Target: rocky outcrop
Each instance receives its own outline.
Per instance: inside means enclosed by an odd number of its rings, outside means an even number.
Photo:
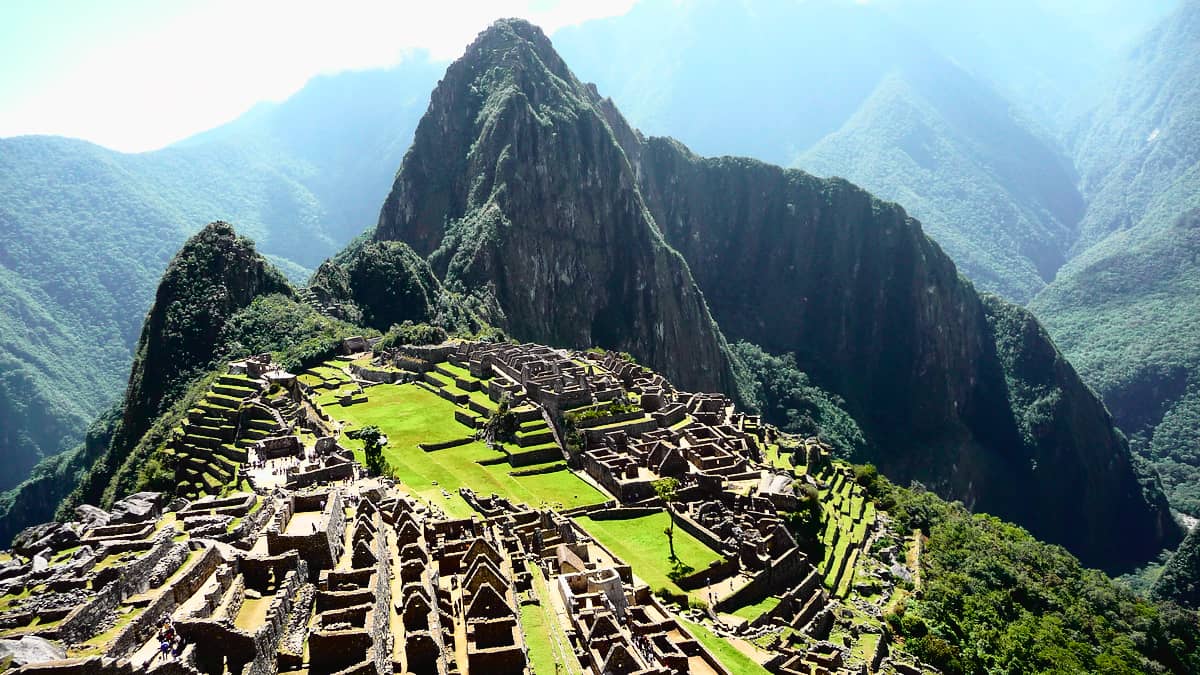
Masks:
[[[62,523],[54,522],[47,522],[27,528],[19,533],[12,540],[12,551],[27,557],[31,557],[44,550],[59,551],[79,545],[79,533]]]
[[[62,646],[40,637],[34,636],[25,636],[18,639],[12,639],[0,640],[0,663],[8,662],[8,666],[15,667],[65,659],[67,655],[66,649]]]
[[[138,523],[157,518],[162,512],[163,497],[161,493],[155,492],[140,492],[128,496],[114,503],[111,512],[110,524],[123,524]]]
[[[689,390],[734,390],[734,381],[726,347],[686,263],[663,240],[637,190],[634,172],[604,115],[596,91],[581,84],[560,59],[541,30],[522,21],[501,21],[480,35],[440,81],[381,212],[376,241],[401,240],[426,259],[445,285],[485,295],[499,309],[495,322],[519,339],[576,347],[600,346],[629,352]]]

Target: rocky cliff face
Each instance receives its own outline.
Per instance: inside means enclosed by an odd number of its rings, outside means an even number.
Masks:
[[[576,80],[539,29],[521,21],[501,21],[483,33],[450,68],[435,91],[381,214],[375,240],[402,240],[429,261],[435,273],[452,289],[472,290],[490,296],[501,313],[494,321],[519,339],[580,347],[595,345],[630,352],[684,387],[697,390],[734,390],[734,382],[727,349],[685,261],[663,241],[638,192],[631,166],[599,107],[599,96]]]
[[[1065,545],[1089,564],[1116,568],[1137,563],[1177,537],[1160,491],[1152,481],[1144,493],[1126,447],[1101,404],[1078,378],[1031,316],[1016,321],[996,322],[1015,308],[997,299],[984,303],[947,257],[898,206],[880,201],[843,180],[824,180],[746,159],[701,159],[670,139],[651,138],[626,148],[639,174],[641,191],[668,241],[686,257],[722,330],[732,339],[751,341],[774,353],[795,353],[798,365],[818,384],[843,397],[875,449],[873,458],[892,479],[921,481],[971,507],[1020,522],[1040,537]]]

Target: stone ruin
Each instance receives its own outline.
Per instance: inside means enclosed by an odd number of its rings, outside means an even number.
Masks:
[[[0,648],[21,651],[18,673],[73,674],[354,673],[518,674],[531,672],[521,608],[536,603],[561,618],[555,643],[590,673],[729,672],[697,639],[677,615],[683,610],[665,604],[619,559],[562,512],[538,510],[463,488],[461,494],[478,516],[447,520],[388,480],[366,478],[309,391],[261,355],[230,364],[229,373],[262,382],[248,405],[262,415],[243,420],[264,432],[237,441],[244,452],[235,472],[253,491],[170,502],[156,492],[131,495],[107,510],[80,506],[75,522],[43,524],[20,533],[0,567]],[[799,485],[829,486],[765,463],[765,449],[780,440],[776,432],[719,395],[676,391],[664,378],[613,353],[568,352],[537,345],[461,342],[419,348],[405,347],[382,357],[400,365],[451,363],[483,378],[491,401],[506,399],[528,420],[547,419],[553,426],[535,436],[536,442],[570,437],[554,451],[628,509],[672,509],[677,525],[725,557],[721,563],[678,579],[678,585],[705,595],[715,609],[774,595],[775,607],[740,629],[746,637],[783,625],[810,642],[777,645],[766,667],[776,673],[834,673],[854,669],[844,646],[827,642],[839,606],[777,513],[796,508]],[[803,440],[794,450],[814,472],[827,461],[828,448]],[[666,476],[681,481],[676,502],[665,506],[654,494],[653,482]],[[164,654],[157,636],[168,618],[181,639]],[[369,350],[369,342],[351,339],[343,347],[354,355]],[[886,641],[868,665],[875,670],[886,655]],[[210,414],[195,416],[196,430]]]

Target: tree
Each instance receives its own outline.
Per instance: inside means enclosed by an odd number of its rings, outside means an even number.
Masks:
[[[677,560],[673,544],[674,516],[671,506],[676,499],[679,486],[679,481],[674,478],[668,477],[654,481],[652,484],[656,494],[664,503],[669,517],[669,526],[664,532],[668,539],[670,554],[670,560]]]
[[[384,474],[387,467],[382,450],[384,440],[380,429],[374,425],[370,425],[359,431],[359,438],[363,443],[366,469],[371,476],[379,476]]]

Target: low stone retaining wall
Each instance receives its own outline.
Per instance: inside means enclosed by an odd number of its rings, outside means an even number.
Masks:
[[[705,568],[693,572],[674,581],[681,588],[688,590],[699,588],[713,582],[717,582],[732,576],[738,572],[739,564],[735,559],[722,557]]]
[[[729,557],[733,557],[734,552],[729,550],[725,543],[713,532],[707,528],[693,520],[688,515],[675,511],[675,519],[680,528],[687,532],[715,551],[724,553]]]
[[[664,509],[657,507],[624,507],[608,509],[588,515],[594,520],[623,520],[643,517],[662,512]]]
[[[475,439],[471,437],[466,437],[455,439],[448,441],[437,443],[418,443],[417,447],[424,451],[429,452],[462,446],[472,443]]]
[[[110,644],[107,654],[119,659],[128,657],[155,634],[163,616],[168,614],[194,594],[224,560],[215,546],[209,546],[204,551],[173,584],[168,587],[139,615],[132,620],[117,636]]]
[[[520,469],[509,472],[509,475],[515,477],[537,475],[552,473],[568,470],[567,463],[563,462],[558,464],[530,469]]]
[[[563,455],[560,449],[556,447],[541,450],[509,453],[506,451],[509,463],[515,467],[526,466],[554,461],[562,459]]]

